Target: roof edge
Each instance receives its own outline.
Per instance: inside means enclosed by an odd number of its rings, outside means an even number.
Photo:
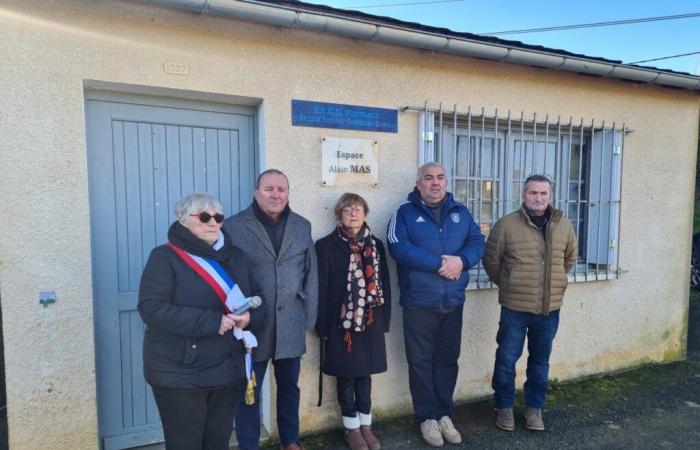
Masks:
[[[344,11],[324,6],[308,5],[298,2],[284,4],[253,0],[134,0],[140,2],[170,8],[264,24],[332,34],[345,37],[462,56],[474,57],[558,70],[691,90],[700,90],[700,77],[666,70],[643,67],[606,60],[550,51],[545,48],[541,50],[518,46],[508,41],[497,39],[493,42],[468,38],[462,33],[426,30],[416,24],[394,20],[390,23],[383,22],[380,17],[362,14],[360,18]]]

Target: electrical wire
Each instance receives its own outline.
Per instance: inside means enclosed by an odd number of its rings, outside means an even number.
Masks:
[[[677,15],[652,17],[646,18],[630,19],[602,22],[557,26],[538,28],[515,30],[480,33],[482,35],[495,35],[516,34],[542,32],[586,28],[609,26],[632,24],[657,21],[673,20],[700,17],[700,12],[696,13],[690,13]]]
[[[480,33],[482,35],[494,35],[517,34],[541,32],[586,28],[622,25],[659,21],[674,20],[700,17],[700,13],[687,13],[685,14],[621,20],[568,25],[516,30]],[[362,9],[386,7],[404,6],[430,4],[449,3],[463,2],[467,0],[436,0],[432,1],[424,1],[405,3],[400,3],[373,5],[341,6],[339,8],[354,9]],[[628,63],[629,64],[638,64],[700,54],[700,51],[656,58]]]
[[[675,55],[662,57],[651,59],[639,61],[631,62],[627,64],[637,64],[655,61],[670,59],[675,58],[692,55],[699,54],[700,54],[700,51],[695,51],[697,52],[693,52]]]

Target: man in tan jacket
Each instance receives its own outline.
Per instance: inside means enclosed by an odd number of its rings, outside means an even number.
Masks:
[[[501,310],[497,340],[498,346],[492,382],[497,412],[496,425],[505,431],[513,431],[515,427],[513,408],[515,396],[515,366],[522,353],[526,335],[528,342],[527,379],[524,386],[526,401],[525,421],[527,430],[544,431],[542,415],[548,379],[549,361],[553,341],[559,324],[559,311],[568,282],[567,274],[577,261],[577,244],[571,222],[558,210],[551,207],[552,187],[549,179],[540,175],[533,175],[525,181],[522,198],[523,202],[521,209],[505,216],[496,223],[488,238],[483,264],[491,280],[498,285]]]

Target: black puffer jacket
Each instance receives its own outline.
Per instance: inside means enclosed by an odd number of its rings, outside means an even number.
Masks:
[[[245,350],[242,341],[235,340],[231,331],[220,336],[218,332],[224,309],[215,291],[166,244],[153,249],[144,270],[140,281],[138,308],[141,317],[146,324],[143,351],[145,377],[148,383],[156,387],[187,390],[209,389],[235,385],[245,378],[244,359]],[[242,251],[231,244],[231,239],[224,231],[224,246],[217,251],[195,236],[185,227],[176,221],[169,227],[168,238],[173,244],[192,254],[218,261],[240,287],[245,296],[259,295],[259,288],[248,268],[248,262]],[[249,329],[253,332],[264,321],[265,308],[258,308],[252,311]]]

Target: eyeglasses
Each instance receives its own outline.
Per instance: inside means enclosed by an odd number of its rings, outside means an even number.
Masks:
[[[364,209],[365,208],[357,206],[359,207],[346,207],[342,208],[342,213],[345,214],[350,214],[354,212],[356,214],[364,213]]]
[[[190,216],[194,217],[198,217],[201,222],[206,224],[207,223],[213,218],[217,224],[221,224],[224,220],[224,215],[220,213],[213,214],[213,215],[207,212],[201,212],[197,214],[190,214]]]

